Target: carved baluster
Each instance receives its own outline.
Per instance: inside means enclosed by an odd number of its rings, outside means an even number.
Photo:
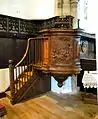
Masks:
[[[29,64],[28,71],[30,72],[31,59],[31,41],[29,41],[29,47],[28,56],[28,60]]]
[[[21,81],[23,87],[24,84],[24,78],[25,77],[21,76]],[[25,72],[24,71],[23,68],[23,64],[21,67],[21,73]]]
[[[18,73],[19,73],[18,77],[19,83],[18,81],[19,86],[18,84],[20,90],[21,86],[21,66],[19,66],[18,69]]]
[[[18,79],[17,78],[18,74],[17,67],[14,69],[16,69],[15,72],[15,76],[16,80],[15,83],[16,81],[15,88],[16,93],[18,89]]]
[[[24,60],[23,65],[23,69],[25,72],[26,68],[26,64]],[[25,84],[26,80],[25,77],[23,81]]]
[[[27,71],[26,77],[26,81],[28,81],[29,77],[29,53],[26,58]],[[30,50],[30,49],[29,48],[29,50]]]

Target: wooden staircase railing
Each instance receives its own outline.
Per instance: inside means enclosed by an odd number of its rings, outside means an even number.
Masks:
[[[43,90],[43,86],[41,86],[45,84],[44,83],[48,85],[50,85],[47,83],[51,83],[50,82],[46,80],[46,81],[44,80],[43,82],[43,79],[49,78],[50,80],[50,76],[48,76],[40,71],[39,69],[36,69],[32,66],[36,66],[33,64],[36,64],[40,66],[47,63],[47,58],[46,56],[46,60],[43,60],[41,56],[42,55],[47,51],[42,50],[44,49],[44,44],[47,43],[47,38],[45,37],[39,37],[37,38],[30,38],[28,39],[26,51],[22,59],[14,66],[14,61],[10,60],[9,61],[9,66],[10,82],[10,97],[9,95],[12,104],[14,104],[21,101],[22,100],[23,100],[27,97],[28,93],[31,89],[33,91],[37,91],[37,93],[35,95],[40,94],[41,94],[41,93],[46,91],[46,92],[50,90],[50,88],[49,86],[45,87],[44,86],[45,90]],[[34,95],[33,92],[31,92],[30,96]],[[38,80],[41,79],[42,79],[42,80]]]
[[[19,97],[20,93],[20,91],[23,87],[28,81],[29,80],[30,80],[33,75],[33,70],[32,65],[33,61],[32,57],[33,59],[31,52],[33,48],[33,46],[31,46],[31,44],[34,45],[33,41],[34,42],[33,38],[29,38],[27,42],[27,46],[26,51],[24,55],[20,61],[14,66],[14,62],[15,61],[9,60],[9,65],[10,81],[10,94],[12,103],[15,103],[17,97]]]

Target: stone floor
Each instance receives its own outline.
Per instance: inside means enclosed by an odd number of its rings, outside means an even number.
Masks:
[[[82,101],[81,98],[80,94],[76,95],[70,94],[61,94],[51,93],[47,93],[48,96],[56,100],[58,104],[59,105],[64,108],[67,112],[68,119],[98,119],[98,105],[96,104],[92,104]]]

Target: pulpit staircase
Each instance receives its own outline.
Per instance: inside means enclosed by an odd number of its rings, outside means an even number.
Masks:
[[[49,76],[43,73],[39,70],[34,69],[33,67],[35,60],[33,56],[31,55],[36,53],[35,52],[34,50],[32,52],[32,48],[33,49],[37,46],[38,48],[38,44],[35,44],[40,40],[35,39],[37,38],[32,39],[34,38],[29,38],[27,42],[27,46],[26,51],[22,59],[14,66],[14,61],[10,60],[9,61],[9,66],[10,82],[10,91],[7,91],[6,94],[12,104],[15,104],[28,99],[29,98],[37,96],[40,94],[50,91],[51,87],[49,85],[50,80],[46,80],[44,79],[49,78]]]

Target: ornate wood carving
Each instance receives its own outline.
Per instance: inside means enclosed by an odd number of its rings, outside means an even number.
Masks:
[[[65,17],[62,18],[59,16],[54,17],[49,19],[43,20],[29,20],[17,18],[9,16],[4,15],[0,15],[0,31],[5,32],[19,33],[23,33],[21,34],[25,33],[28,34],[26,33],[33,34],[38,34],[40,30],[47,29],[72,29],[73,27],[73,17],[69,15]],[[95,39],[95,34],[91,34],[83,32],[81,34],[82,36],[91,38]]]
[[[0,31],[7,31],[7,22],[6,17],[4,17],[0,16]]]
[[[50,28],[57,29],[69,29],[70,27],[70,30],[73,26],[73,17],[69,15],[67,16],[62,18],[59,16],[54,17],[47,20],[43,21],[41,28],[41,30],[44,29],[52,29]]]
[[[52,29],[50,28],[57,29],[61,28],[64,29],[68,29],[73,27],[73,17],[71,16],[70,15],[63,18],[61,18],[58,16],[45,20],[27,20],[13,17],[2,15],[0,15],[0,31],[1,31],[5,32],[4,31],[16,33],[31,33],[35,34],[36,32],[38,35],[39,30],[46,29]]]
[[[0,15],[0,31],[4,32],[17,33],[24,33],[29,34],[27,33],[31,34],[30,33],[34,34],[38,32],[39,30],[40,25],[37,24],[41,24],[41,20],[39,23],[38,20],[27,20],[13,17],[2,15]]]
[[[52,39],[51,43],[52,41],[51,46],[51,64],[54,65],[67,65],[65,64],[69,65],[67,64],[72,64],[73,60],[73,38],[71,37],[66,37],[68,36],[64,37],[53,37],[53,41]]]
[[[43,37],[39,37],[39,38],[43,38],[43,43],[41,44],[44,44],[42,49],[44,49],[43,56],[42,54],[42,59],[44,59],[44,64],[43,62],[40,66],[35,63],[35,68],[36,68],[43,71],[43,72],[48,73],[54,77],[55,77],[58,82],[58,86],[61,87],[63,85],[63,81],[67,79],[67,77],[73,74],[77,75],[81,69],[80,66],[79,56],[80,48],[80,37],[81,36],[77,35],[77,30],[69,29],[46,29],[41,31]],[[47,39],[45,42],[45,38],[47,37]]]
[[[11,32],[18,33],[19,29],[19,25],[18,21],[20,20],[13,18],[10,17],[8,21],[9,23],[9,32]]]

